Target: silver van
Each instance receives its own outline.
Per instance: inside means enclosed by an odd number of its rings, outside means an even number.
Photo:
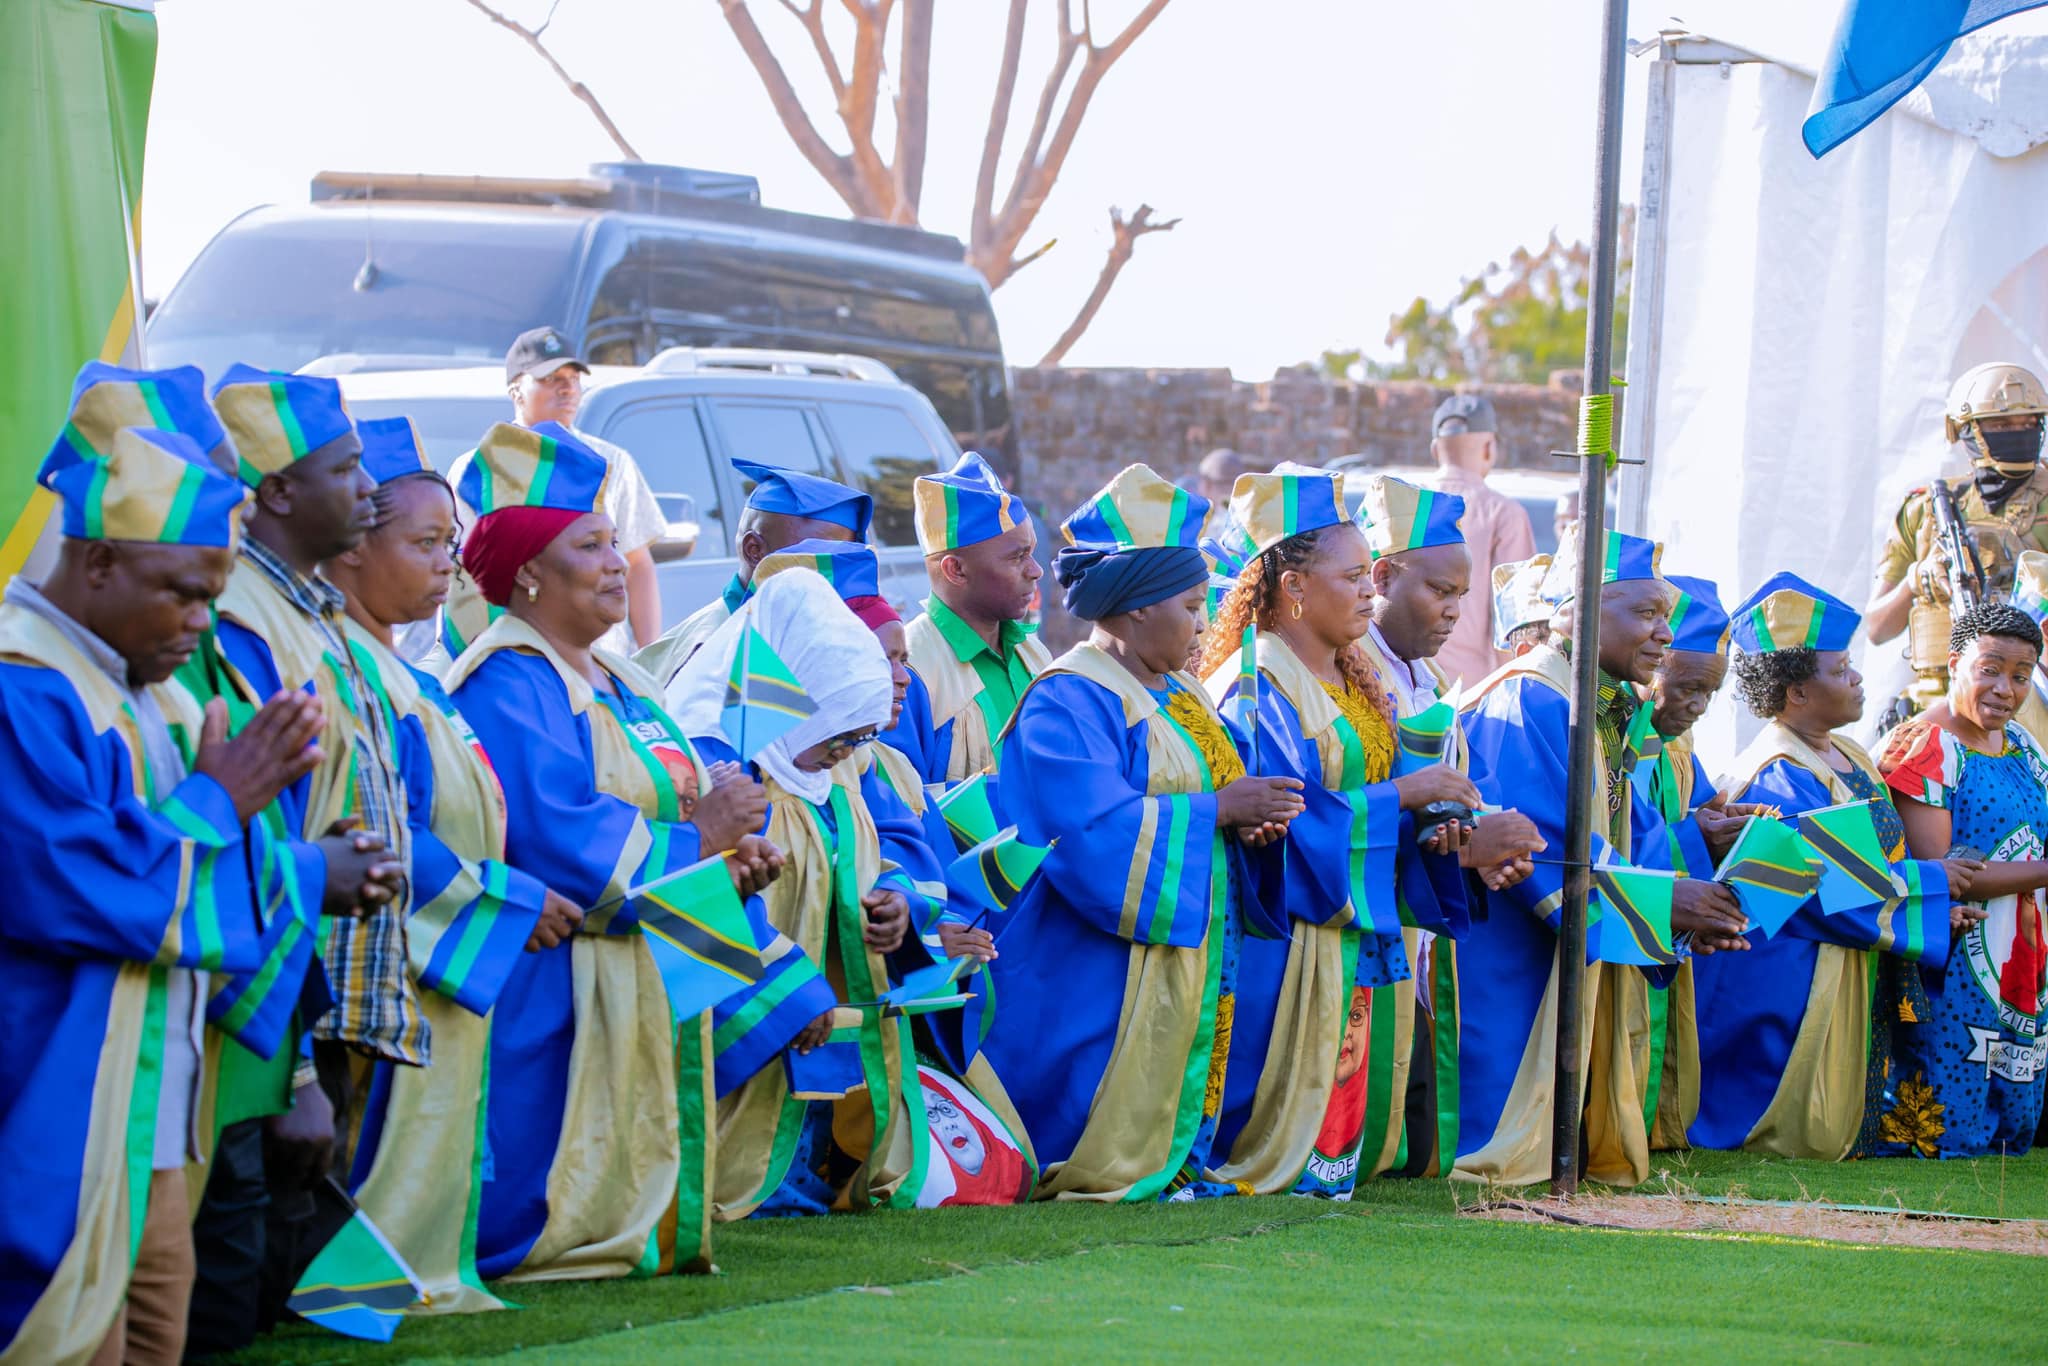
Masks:
[[[820,475],[868,492],[876,505],[870,538],[881,561],[881,593],[908,616],[929,590],[915,536],[912,485],[916,476],[952,465],[960,449],[929,401],[880,362],[865,357],[746,349],[673,348],[640,367],[594,366],[576,425],[633,453],[670,522],[670,535],[654,546],[666,630],[720,593],[736,571],[737,518],[753,485],[730,466],[736,456]],[[493,423],[513,418],[501,365],[439,369],[369,369],[376,359],[336,356],[314,361],[305,370],[337,376],[352,414],[358,419],[402,415],[412,418],[434,466],[445,473]]]

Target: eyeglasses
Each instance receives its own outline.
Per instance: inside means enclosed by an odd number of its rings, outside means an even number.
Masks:
[[[832,738],[824,743],[825,752],[835,761],[878,739],[878,729],[870,728],[864,731]]]

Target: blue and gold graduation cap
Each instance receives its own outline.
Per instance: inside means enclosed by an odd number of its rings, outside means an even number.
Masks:
[[[196,440],[183,434],[133,426],[113,433],[110,453],[77,460],[68,450],[52,451],[38,479],[63,501],[63,534],[68,538],[234,548],[240,535],[239,510],[248,492],[211,462]]]
[[[582,514],[600,510],[609,464],[561,424],[546,422],[531,428],[499,422],[486,432],[464,472],[458,493],[464,503],[481,517],[509,507],[544,507]]]
[[[1249,554],[1259,555],[1288,538],[1347,521],[1343,502],[1341,473],[1303,469],[1283,469],[1268,473],[1250,473],[1239,476],[1234,483],[1230,504],[1231,517],[1249,539]]]
[[[1114,548],[1119,551],[1172,547],[1198,550],[1211,505],[1208,499],[1170,483],[1146,465],[1136,464],[1124,468],[1111,482],[1081,505],[1061,527],[1071,544]]]
[[[67,465],[111,454],[115,434],[125,427],[178,433],[190,438],[210,461],[227,471],[234,467],[234,455],[225,445],[228,435],[206,399],[204,375],[195,365],[161,370],[127,369],[92,360],[81,368],[75,380],[67,420],[44,461],[42,479]]]
[[[1368,479],[1357,519],[1375,560],[1415,549],[1465,543],[1460,524],[1466,506],[1460,496],[1414,485],[1383,473]]]
[[[731,467],[756,484],[746,499],[747,507],[764,512],[784,514],[828,522],[849,529],[857,539],[864,540],[872,519],[873,499],[867,494],[825,478],[749,460],[733,459]]]
[[[800,568],[813,570],[826,580],[843,600],[879,596],[879,562],[874,549],[864,543],[815,540],[804,540],[764,557],[755,569],[751,585],[756,592],[773,575],[786,570]]]
[[[1717,586],[1710,581],[1694,577],[1670,576],[1668,580],[1678,591],[1678,599],[1668,618],[1674,637],[1670,650],[1709,654],[1726,655],[1730,636],[1730,617],[1719,601]]]
[[[1765,582],[1733,613],[1732,634],[1734,642],[1747,653],[1768,653],[1805,648],[1821,651],[1846,650],[1862,618],[1853,607],[1793,574],[1782,571]]]
[[[1508,638],[1512,632],[1526,625],[1548,623],[1555,611],[1555,602],[1545,593],[1545,580],[1552,563],[1551,555],[1539,552],[1528,559],[1495,565],[1491,572],[1491,588],[1493,597],[1494,647],[1499,650],[1509,649]]]
[[[414,424],[410,418],[399,416],[364,420],[355,425],[363,447],[361,461],[364,471],[379,485],[408,476],[435,473],[422,449]]]
[[[1027,519],[1022,502],[1004,487],[998,475],[982,455],[972,451],[964,453],[952,469],[941,474],[920,476],[914,481],[915,530],[920,549],[928,556],[983,542],[1004,534]]]
[[[1602,585],[1636,581],[1654,581],[1670,585],[1660,573],[1661,543],[1609,529],[1604,531]],[[1582,523],[1567,533],[1544,581],[1544,592],[1557,605],[1570,600],[1576,595],[1583,546]]]
[[[354,430],[338,384],[333,378],[267,371],[239,363],[232,365],[212,390],[212,405],[233,439],[241,481],[253,488],[267,475],[278,472]]]

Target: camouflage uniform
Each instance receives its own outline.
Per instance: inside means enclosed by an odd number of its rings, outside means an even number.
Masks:
[[[1958,515],[1973,540],[1987,577],[1985,601],[2005,601],[2014,585],[2014,565],[2021,551],[2048,551],[2048,465],[2035,472],[1994,514],[1970,480],[1949,480]],[[1916,677],[1907,694],[1917,712],[1946,693],[1951,618],[1946,578],[1931,572],[1914,585],[1905,643]],[[1897,585],[1916,562],[1930,566],[1938,530],[1927,485],[1907,493],[1879,556],[1876,573],[1880,591]]]

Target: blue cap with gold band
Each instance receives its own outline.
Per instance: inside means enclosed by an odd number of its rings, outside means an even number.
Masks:
[[[874,500],[867,494],[825,478],[749,460],[733,459],[731,467],[756,484],[746,499],[746,506],[757,511],[789,515],[827,522],[851,530],[856,539],[864,540],[872,520]]]
[[[485,434],[464,471],[458,495],[481,518],[510,507],[543,507],[582,514],[601,510],[609,463],[560,424],[545,421],[530,429],[509,423],[497,423]]]
[[[1635,581],[1655,581],[1670,586],[1660,571],[1661,543],[1609,529],[1605,532],[1601,581],[1603,585]],[[1583,544],[1582,523],[1566,532],[1544,582],[1544,594],[1559,605],[1574,599],[1578,587]]]
[[[436,473],[423,452],[414,424],[410,418],[400,416],[359,421],[355,426],[363,447],[361,459],[363,470],[379,485],[409,476]]]
[[[181,433],[191,439],[208,458],[225,470],[234,466],[233,452],[222,448],[228,436],[206,399],[204,375],[195,365],[161,370],[137,370],[91,361],[81,368],[75,380],[67,421],[43,463],[46,476],[68,464],[111,453],[115,432],[130,427]]]
[[[1208,582],[1210,563],[1199,547],[1210,508],[1209,500],[1168,482],[1145,465],[1128,466],[1070,516],[1061,528],[1072,544],[1060,551],[1053,566],[1069,612],[1085,620],[1097,620],[1146,607]]]
[[[1668,620],[1675,637],[1668,649],[1694,653],[1726,655],[1730,635],[1730,617],[1719,602],[1717,585],[1704,579],[1673,575],[1667,579],[1678,591],[1678,598]]]
[[[1020,499],[1008,491],[986,459],[977,452],[965,452],[952,469],[939,474],[918,476],[913,485],[916,536],[922,552],[928,556],[980,543],[1007,533],[1027,517]]]
[[[234,548],[241,532],[238,512],[249,493],[241,484],[220,471],[193,437],[144,427],[127,427],[113,433],[108,454],[75,459],[70,451],[52,451],[37,479],[63,501],[63,534],[68,538]]]
[[[1348,521],[1343,502],[1343,474],[1298,466],[1282,465],[1270,473],[1239,475],[1234,484],[1229,509],[1233,521],[1249,539],[1249,552],[1259,556],[1288,538]]]
[[[1411,484],[1383,473],[1369,478],[1357,518],[1374,560],[1416,549],[1464,543],[1461,522],[1466,506],[1460,496]]]
[[[1732,613],[1732,639],[1747,653],[1771,653],[1799,649],[1838,651],[1847,649],[1862,617],[1851,605],[1789,572],[1779,572],[1762,585]]]
[[[875,549],[863,543],[816,540],[804,540],[764,557],[754,571],[752,586],[755,590],[768,578],[787,569],[806,568],[818,573],[830,583],[843,600],[879,596],[879,564]]]
[[[239,362],[229,368],[212,390],[212,405],[233,439],[241,480],[253,489],[268,475],[280,473],[297,461],[354,432],[338,383],[333,378],[265,371]]]

